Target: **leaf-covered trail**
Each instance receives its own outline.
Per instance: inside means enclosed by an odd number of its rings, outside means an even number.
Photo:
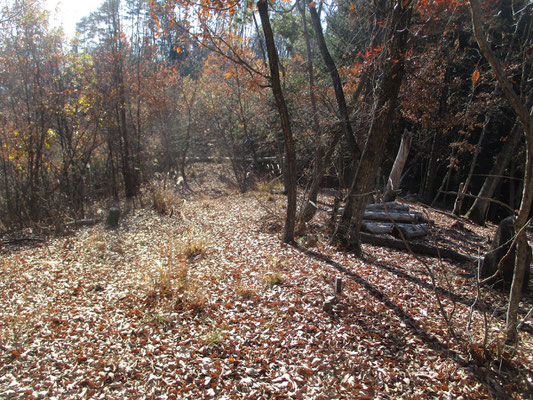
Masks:
[[[449,339],[424,266],[405,253],[367,246],[363,261],[329,247],[322,239],[313,250],[322,256],[316,257],[280,243],[277,235],[262,230],[263,202],[271,209],[282,209],[284,197],[231,194],[215,199],[190,200],[173,217],[161,216],[150,210],[138,210],[126,218],[116,232],[97,227],[82,229],[72,237],[55,239],[45,246],[6,252],[0,262],[0,397],[15,398],[303,398],[307,399],[368,398],[487,398],[489,389],[475,378],[470,369],[455,361],[453,352],[461,353],[460,346]],[[451,264],[428,259],[438,276],[443,295],[453,286],[466,304],[453,303],[453,295],[441,298],[458,331],[465,333],[475,292],[472,281]],[[327,312],[323,310],[324,301],[333,294],[334,277],[343,276],[343,293]],[[470,333],[476,337],[481,332],[480,315],[474,311]],[[503,296],[491,294],[491,303],[504,305]],[[495,318],[490,329],[499,330],[503,321]],[[445,277],[438,274],[443,268],[450,271]]]

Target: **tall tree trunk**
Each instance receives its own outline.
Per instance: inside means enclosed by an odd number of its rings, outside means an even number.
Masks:
[[[463,202],[465,195],[469,189],[473,174],[477,161],[477,159],[481,150],[481,145],[485,136],[490,118],[490,113],[488,113],[485,118],[484,124],[476,147],[473,156],[470,166],[466,181],[462,183],[460,188],[458,192],[456,200],[454,204],[453,214],[457,216],[461,214]]]
[[[339,138],[335,130],[329,145],[324,146],[320,132],[320,124],[318,116],[318,108],[315,94],[314,71],[311,45],[308,31],[306,14],[305,10],[306,6],[306,1],[301,2],[298,0],[297,5],[302,18],[303,29],[306,48],[308,82],[313,124],[313,128],[317,143],[317,149],[315,155],[313,176],[306,199],[297,221],[304,224],[310,221],[315,215],[317,210],[316,203],[320,186],[324,176],[326,169],[330,162]]]
[[[285,159],[286,167],[284,168],[286,191],[287,189],[287,211],[284,229],[282,238],[283,242],[288,243],[294,242],[294,233],[296,218],[296,166],[294,141],[290,123],[289,112],[282,91],[279,73],[279,59],[269,18],[267,0],[258,0],[257,7],[262,23],[269,62],[271,86],[279,113],[284,138],[285,150]]]
[[[186,175],[187,157],[190,145],[190,141],[192,120],[192,114],[191,107],[192,109],[192,104],[187,103],[187,125],[185,138],[185,142],[182,146],[181,155],[179,165],[181,177],[183,181],[183,186],[188,189],[189,187],[187,177]],[[193,101],[191,98],[191,103]]]
[[[321,21],[313,1],[307,0],[309,6],[312,24],[316,35],[317,42],[325,64],[330,74],[339,111],[339,115],[343,129],[353,160],[359,160],[361,155],[361,151],[358,145],[350,122],[348,109],[345,98],[342,82],[335,63],[329,52],[323,33]]]
[[[431,202],[434,196],[435,182],[437,174],[438,162],[438,156],[442,153],[443,139],[443,132],[439,129],[434,129],[430,155],[428,163],[427,173],[424,180],[422,200],[427,204]],[[445,72],[443,86],[440,98],[437,118],[441,118],[446,114],[448,106],[448,101],[450,85],[452,74],[451,62],[448,61]]]
[[[315,168],[313,178],[308,195],[307,200],[299,216],[299,221],[303,223],[309,222],[313,218],[316,213],[317,209],[316,203],[320,186],[325,174],[326,168],[330,163],[340,138],[342,133],[342,128],[334,126],[328,145],[325,148],[321,145],[317,151],[315,158]]]
[[[480,225],[484,225],[485,223],[490,202],[488,199],[492,198],[512,158],[516,154],[516,150],[520,142],[522,135],[522,128],[517,120],[514,125],[509,136],[502,149],[498,154],[495,161],[478,194],[477,197],[465,216],[474,222]]]
[[[304,38],[306,46],[307,70],[309,90],[310,99],[313,122],[313,128],[318,139],[318,137],[320,130],[320,124],[318,116],[318,110],[316,97],[315,93],[314,72],[312,53],[311,45],[309,37],[305,8],[307,3],[304,0],[301,4],[299,0],[298,0],[297,5],[301,15],[302,19]]]
[[[111,45],[114,66],[114,84],[118,90],[116,102],[116,114],[117,127],[119,131],[122,168],[122,173],[124,182],[125,196],[129,199],[137,195],[138,189],[138,178],[133,159],[132,148],[130,135],[128,127],[127,112],[126,91],[124,77],[124,72],[121,36],[121,29],[119,9],[119,1],[111,3],[110,26],[113,41]]]
[[[121,101],[119,113],[120,123],[119,127],[121,136],[121,143],[122,171],[124,182],[125,196],[129,199],[136,196],[138,189],[138,182],[131,154],[129,130],[128,131],[127,123],[125,103]]]
[[[383,156],[383,151],[393,120],[399,92],[405,71],[404,66],[404,56],[407,44],[408,32],[408,25],[410,20],[411,8],[403,8],[403,1],[397,1],[392,11],[391,26],[392,37],[387,60],[384,67],[383,76],[377,91],[377,98],[369,134],[357,169],[351,186],[344,212],[333,234],[332,241],[354,251],[357,256],[361,256],[361,248],[360,231],[362,218],[367,201],[368,193],[372,190],[376,175]]]
[[[525,151],[526,155],[522,199],[519,211],[515,221],[515,230],[517,234],[517,247],[514,271],[507,314],[506,329],[506,340],[510,343],[516,343],[518,339],[518,311],[526,268],[526,261],[528,246],[525,229],[533,201],[533,121],[531,112],[524,104],[515,92],[511,84],[507,78],[501,64],[492,51],[487,42],[483,31],[481,6],[478,0],[470,0],[470,5],[475,38],[483,54],[488,61],[495,76],[503,92],[515,111],[523,126],[526,142]]]
[[[108,178],[108,182],[111,181],[110,193],[116,202],[119,197],[117,179],[117,174],[115,169],[114,152],[114,146],[112,138],[113,134],[109,128],[107,134],[108,156],[108,161],[109,165],[107,169],[108,176],[109,174],[111,179]]]

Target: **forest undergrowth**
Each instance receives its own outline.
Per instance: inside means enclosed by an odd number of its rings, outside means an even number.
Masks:
[[[194,194],[156,190],[147,193],[143,207],[132,208],[123,218],[117,230],[106,230],[102,224],[77,230],[68,236],[52,238],[43,243],[5,246],[0,251],[0,398],[188,399],[208,398],[381,399],[423,399],[532,398],[533,330],[531,319],[521,324],[519,348],[507,348],[503,345],[506,304],[506,294],[484,288],[478,292],[473,266],[432,258],[416,258],[406,252],[364,245],[361,260],[328,244],[324,221],[328,215],[322,210],[299,238],[299,246],[287,246],[279,240],[286,198],[269,192],[264,184],[257,191],[241,194],[229,186],[223,166],[200,167],[189,181]],[[459,221],[440,211],[409,204],[435,221],[431,241],[475,257],[486,252],[495,227],[480,228],[463,219]],[[528,294],[523,302],[522,319],[532,306],[533,300]],[[342,278],[342,294],[335,295],[335,279]],[[437,303],[437,295],[450,323],[448,328]],[[322,195],[321,203],[333,203],[330,197]],[[436,278],[436,289],[429,274]]]

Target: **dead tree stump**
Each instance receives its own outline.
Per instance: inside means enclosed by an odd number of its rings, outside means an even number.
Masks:
[[[108,212],[107,218],[106,220],[106,224],[109,229],[114,229],[118,228],[119,224],[120,214],[120,209],[117,207],[111,207]]]

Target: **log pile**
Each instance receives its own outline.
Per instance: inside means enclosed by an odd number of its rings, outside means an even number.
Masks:
[[[368,204],[364,213],[361,230],[370,234],[379,235],[389,234],[401,238],[400,231],[406,239],[423,238],[428,234],[430,221],[425,218],[422,213],[410,211],[409,206],[400,204],[393,202]],[[345,210],[341,207],[337,210],[337,215],[341,214]],[[329,214],[335,214],[335,210],[331,210]]]
[[[374,234],[389,234],[398,237],[404,236],[406,240],[425,237],[429,231],[429,221],[419,212],[414,212],[410,211],[409,206],[398,204],[394,202],[376,204],[369,204],[366,208],[363,218],[362,227],[362,231]]]
[[[477,258],[459,253],[451,249],[439,247],[423,242],[412,242],[411,239],[422,239],[429,234],[429,226],[435,222],[425,218],[422,213],[410,211],[409,206],[398,204],[394,202],[389,202],[380,204],[370,204],[366,206],[361,229],[361,242],[368,244],[410,251],[419,254],[433,257],[446,258],[463,263],[472,263],[477,261]],[[343,212],[343,208],[336,203],[336,207],[329,212],[334,219]],[[396,239],[386,235],[394,235]]]

